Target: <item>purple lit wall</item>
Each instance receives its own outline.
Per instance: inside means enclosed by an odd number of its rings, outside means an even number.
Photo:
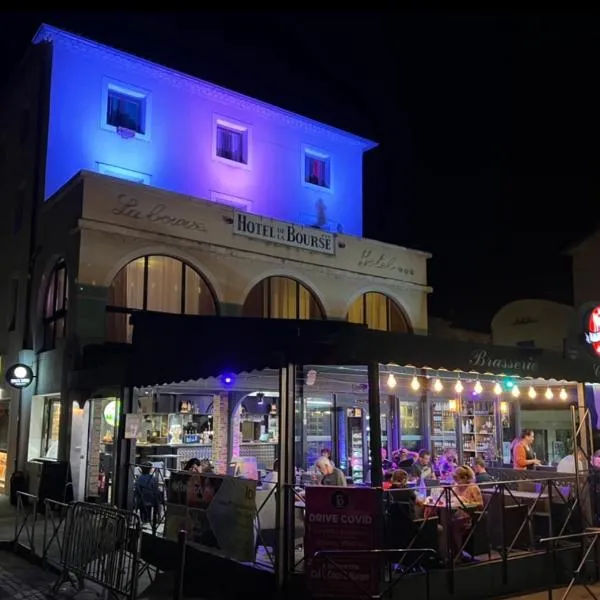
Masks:
[[[362,154],[374,144],[222,89],[187,77],[100,45],[51,28],[44,28],[34,40],[51,39],[54,47],[46,181],[46,199],[81,169],[103,172],[107,164],[113,174],[121,172],[127,177],[133,172],[152,186],[203,199],[245,204],[248,211],[282,220],[311,224],[318,222],[334,230],[341,226],[345,234],[362,235]],[[106,127],[106,89],[116,85],[146,95],[146,139],[125,139]],[[249,165],[237,166],[214,157],[216,118],[247,128],[246,139]],[[321,154],[328,159],[329,190],[304,183],[305,152]]]

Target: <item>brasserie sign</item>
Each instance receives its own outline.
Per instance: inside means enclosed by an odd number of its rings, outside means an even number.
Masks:
[[[335,238],[333,234],[314,228],[297,225],[252,215],[242,212],[234,211],[233,233],[250,238],[310,251],[331,255],[335,255]]]

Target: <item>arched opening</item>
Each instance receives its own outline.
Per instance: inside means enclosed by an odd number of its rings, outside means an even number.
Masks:
[[[312,291],[301,283],[289,277],[273,276],[262,280],[252,288],[244,303],[242,313],[246,317],[262,318],[313,319],[319,320],[325,318],[324,312],[317,298]]]
[[[153,255],[139,258],[129,263],[119,271],[109,288],[107,307],[107,340],[115,342],[130,342],[132,332],[128,316],[135,311],[153,311],[177,314],[196,315],[217,315],[217,305],[212,291],[207,283],[199,273],[187,264],[175,258],[159,255]]]
[[[358,297],[353,303],[347,313],[347,321],[354,323],[366,325],[370,329],[402,333],[411,333],[411,328],[409,322],[396,302],[386,295],[378,292],[368,292]]]
[[[43,326],[43,343],[45,351],[55,348],[57,339],[61,339],[66,337],[66,318],[69,294],[66,262],[61,258],[55,265],[50,273],[44,299],[42,320]]]

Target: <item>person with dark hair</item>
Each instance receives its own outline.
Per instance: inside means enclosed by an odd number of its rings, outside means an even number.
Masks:
[[[477,484],[493,481],[493,477],[487,472],[485,460],[481,457],[477,457],[474,462],[474,466],[473,470],[475,474],[475,480]]]
[[[215,472],[209,459],[204,458],[200,459],[193,457],[187,461],[184,467],[184,471],[199,473],[210,473]]]
[[[434,479],[435,477],[431,464],[431,453],[426,449],[421,449],[417,459],[412,465],[411,472],[412,477],[428,479]]]
[[[514,445],[513,452],[513,468],[516,470],[529,470],[541,464],[540,460],[536,458],[533,446],[535,435],[533,429],[524,429],[518,442]]]
[[[135,506],[139,511],[140,519],[143,524],[149,523],[154,515],[156,521],[160,507],[160,493],[156,477],[152,472],[152,464],[145,464],[140,467],[141,474],[137,478],[134,485],[134,500]]]

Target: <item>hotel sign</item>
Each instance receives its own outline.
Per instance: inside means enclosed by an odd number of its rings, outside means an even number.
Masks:
[[[234,211],[233,233],[250,238],[324,254],[335,255],[335,235],[315,228],[302,226],[261,217],[242,212]]]

